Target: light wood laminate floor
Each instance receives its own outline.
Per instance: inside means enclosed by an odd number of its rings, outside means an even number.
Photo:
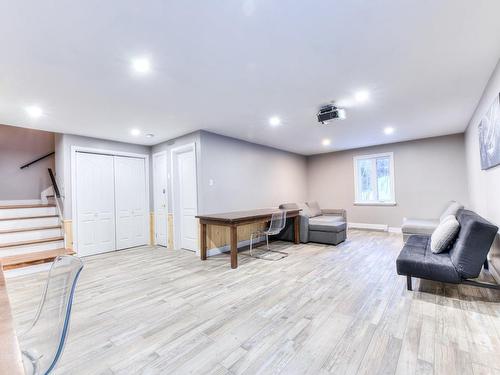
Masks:
[[[414,292],[406,291],[406,278],[396,275],[395,260],[402,245],[401,235],[376,232],[350,231],[347,242],[335,247],[316,244],[298,245],[282,242],[271,245],[290,253],[289,257],[273,262],[240,256],[240,268],[230,270],[227,254],[213,257],[203,263],[191,252],[148,247],[84,258],[85,266],[77,290],[69,339],[56,373],[61,374],[342,374],[455,374],[500,374],[500,296],[498,292],[470,287],[414,280]],[[32,274],[7,280],[17,328],[25,326],[35,312],[45,274]]]

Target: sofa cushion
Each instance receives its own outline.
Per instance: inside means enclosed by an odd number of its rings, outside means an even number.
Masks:
[[[425,219],[413,219],[403,218],[402,233],[415,234],[419,234],[430,235],[436,229],[439,224],[439,220]]]
[[[440,253],[448,249],[453,243],[457,236],[460,226],[454,215],[450,215],[443,220],[434,231],[431,236],[431,251],[434,253]]]
[[[311,212],[309,206],[304,202],[302,203],[298,203],[298,208],[301,209],[300,215],[305,215],[303,216],[311,217]]]
[[[343,217],[339,216],[327,215],[323,215],[321,216],[317,216],[309,219],[309,224],[319,224],[319,225],[331,223],[344,222],[344,221]]]
[[[452,262],[449,253],[434,254],[430,249],[430,236],[420,235],[411,235],[407,241],[398,257],[396,262],[398,275],[407,275],[426,279],[452,283],[459,283],[461,279],[460,275],[457,271]]]
[[[458,202],[456,201],[450,201],[447,207],[440,217],[440,221],[443,221],[447,216],[452,215],[456,217],[458,213],[458,211],[464,208],[465,207]]]
[[[322,215],[322,213],[320,207],[318,203],[314,201],[315,202],[307,202],[308,207],[309,205],[310,213],[310,217],[314,217]]]
[[[486,258],[492,244],[498,231],[498,227],[492,224],[474,212],[462,209],[458,213],[457,218],[460,225],[460,230],[457,239],[455,243],[449,252],[452,261],[457,270],[463,278],[474,278],[478,277]]]
[[[312,231],[333,232],[338,233],[346,230],[346,223],[344,222],[329,222],[331,223],[326,222],[322,224],[311,224],[311,221],[309,224],[309,230]]]

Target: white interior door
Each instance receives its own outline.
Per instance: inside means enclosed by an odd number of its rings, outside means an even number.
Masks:
[[[77,152],[76,155],[76,167],[78,172],[76,175],[77,229],[77,250],[79,256],[91,255],[115,250],[115,214],[114,183],[113,178],[114,174],[113,157],[108,155],[101,155]]]
[[[153,155],[154,197],[155,221],[155,239],[157,245],[167,246],[167,178],[167,156],[165,152],[161,152]]]
[[[196,251],[198,246],[198,231],[196,218],[197,212],[197,187],[196,164],[195,150],[193,146],[183,151],[173,152],[174,158],[174,190],[174,208],[175,212],[174,223],[174,227],[176,231],[176,246],[180,246],[181,248]]]
[[[114,156],[115,180],[116,234],[116,249],[122,249],[137,246],[148,244],[148,207],[146,185],[146,175],[145,160],[141,158]]]

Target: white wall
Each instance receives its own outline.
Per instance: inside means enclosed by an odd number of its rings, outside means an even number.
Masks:
[[[205,214],[228,211],[273,207],[277,207],[280,203],[305,201],[307,190],[307,157],[288,152],[235,139],[203,131],[201,135],[201,179],[199,183],[199,188],[201,199],[199,211]]]
[[[438,218],[448,200],[455,199],[467,205],[468,201],[465,161],[464,140],[463,134],[438,137],[337,152],[312,156],[308,157],[308,199],[318,201],[323,208],[343,208],[347,210],[348,221],[356,223],[383,224],[395,227],[401,226],[403,217]],[[362,206],[354,205],[354,179],[353,156],[381,153],[384,152],[394,152],[396,206]]]
[[[54,133],[30,129],[0,125],[0,174],[1,178],[0,189],[0,200],[25,200],[40,199],[40,194],[43,190],[52,185],[48,173],[47,169],[50,168],[54,170],[54,157],[51,156],[34,164],[28,168],[21,170],[19,167],[25,164],[54,151]]]
[[[469,191],[469,196],[472,209],[496,225],[500,227],[500,165],[487,170],[481,170],[479,145],[478,126],[483,116],[492,104],[494,98],[498,96],[500,92],[500,61],[499,61],[487,85],[472,117],[465,134],[466,149],[467,172]],[[493,250],[490,254],[495,269],[500,271],[500,235],[498,235]]]

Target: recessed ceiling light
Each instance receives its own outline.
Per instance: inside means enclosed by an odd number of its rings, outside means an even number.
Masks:
[[[325,146],[329,146],[331,144],[331,140],[327,138],[326,138],[322,140],[322,145]]]
[[[154,134],[150,133],[145,135],[147,136],[145,137],[149,138],[153,138],[154,136]]]
[[[136,136],[140,135],[141,133],[142,132],[138,129],[133,129],[130,131],[131,135]]]
[[[392,127],[385,127],[384,129],[384,133],[387,135],[389,135],[393,133],[395,129]]]
[[[280,118],[276,116],[272,116],[269,120],[269,124],[274,127],[277,126],[281,125],[281,120]]]
[[[355,93],[354,97],[355,99],[358,103],[362,103],[368,101],[370,96],[369,92],[365,90],[363,90]]]
[[[36,106],[29,106],[25,108],[25,109],[28,115],[33,118],[38,118],[42,116],[43,115],[43,111],[40,107]]]
[[[136,58],[132,60],[132,67],[135,72],[143,74],[149,73],[151,70],[151,63],[149,59],[144,57],[140,57],[142,58]]]

